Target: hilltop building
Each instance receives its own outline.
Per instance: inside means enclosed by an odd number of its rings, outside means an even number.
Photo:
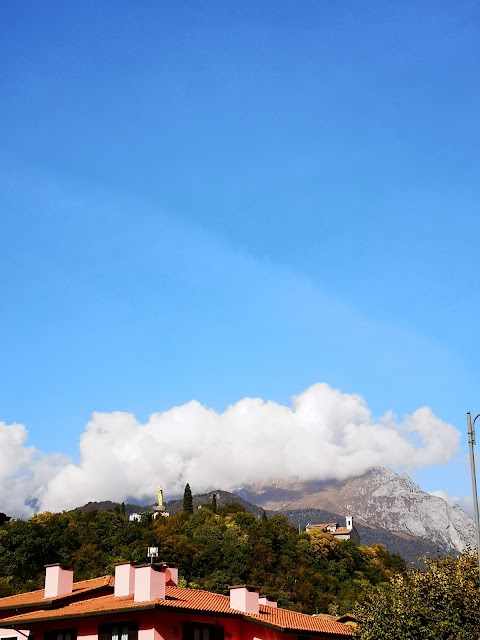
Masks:
[[[306,532],[317,531],[330,534],[337,539],[348,540],[352,540],[354,543],[359,544],[360,538],[358,533],[353,524],[353,516],[347,516],[345,527],[340,527],[339,523],[335,522],[316,524],[307,524],[306,528]]]

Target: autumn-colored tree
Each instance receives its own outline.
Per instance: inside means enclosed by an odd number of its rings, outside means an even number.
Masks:
[[[426,566],[424,570],[413,568],[406,573],[393,578],[388,587],[371,592],[364,602],[356,608],[355,612],[360,624],[356,636],[362,640],[399,640],[469,640],[480,637],[480,593],[478,585],[478,565],[475,557],[466,552],[458,558],[449,557],[425,560]]]

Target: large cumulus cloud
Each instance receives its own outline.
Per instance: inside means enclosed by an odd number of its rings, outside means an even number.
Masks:
[[[27,512],[27,499],[36,498],[40,509],[59,510],[72,508],[88,501],[109,499],[119,501],[131,497],[142,500],[153,497],[156,486],[161,483],[167,496],[181,493],[186,482],[197,492],[215,488],[230,489],[247,482],[267,480],[275,476],[298,476],[305,479],[344,478],[362,473],[373,466],[382,465],[411,470],[431,465],[447,463],[458,451],[460,434],[458,430],[436,417],[429,408],[421,408],[398,422],[391,412],[376,421],[362,396],[345,393],[319,382],[294,398],[291,406],[246,397],[219,414],[195,401],[151,416],[146,424],[140,424],[132,414],[119,412],[94,414],[80,438],[80,456],[78,465],[61,458],[47,458],[25,444],[26,432],[22,426],[0,426],[7,435],[6,468],[2,471],[0,497],[8,510],[18,513]],[[9,486],[18,488],[9,496]],[[15,462],[11,461],[8,449],[14,454]]]
[[[20,424],[8,425],[0,421],[0,511],[19,517],[27,517],[33,514],[40,495],[44,492],[49,480],[63,470],[69,459],[61,454],[54,454],[46,455],[37,450],[34,446],[26,444],[28,435],[25,427]]]

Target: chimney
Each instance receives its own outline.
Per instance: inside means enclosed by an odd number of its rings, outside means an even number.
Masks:
[[[353,528],[353,517],[351,516],[346,516],[346,527],[350,532]]]
[[[277,601],[273,600],[269,600],[267,597],[263,596],[259,597],[259,604],[261,605],[268,606],[273,608],[277,608]]]
[[[131,563],[126,563],[115,566],[115,572],[114,595],[117,597],[132,595],[134,592],[135,568]]]
[[[151,565],[144,565],[135,567],[134,582],[134,602],[145,602],[157,599],[165,599],[165,591],[166,577],[161,566]]]
[[[165,575],[166,586],[178,586],[178,577],[179,571],[178,564],[170,563],[163,563],[161,568]]]
[[[230,587],[230,607],[245,613],[255,614],[259,614],[259,588],[243,585],[235,586]]]
[[[45,577],[44,598],[53,598],[58,596],[71,594],[73,589],[73,566],[56,563],[57,564],[45,565],[46,572]]]

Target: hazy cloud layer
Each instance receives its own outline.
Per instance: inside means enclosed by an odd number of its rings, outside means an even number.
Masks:
[[[292,407],[253,398],[244,398],[220,414],[195,401],[151,416],[146,424],[140,424],[131,413],[95,413],[81,436],[79,464],[74,464],[61,456],[45,456],[26,444],[26,429],[21,425],[0,425],[0,509],[14,515],[29,515],[29,501],[37,499],[40,510],[59,510],[72,508],[93,500],[123,500],[128,496],[141,500],[153,498],[157,485],[162,484],[167,497],[181,493],[187,481],[195,492],[216,488],[232,489],[246,482],[267,480],[274,476],[299,476],[305,479],[320,478],[343,478],[362,473],[373,466],[381,465],[410,470],[436,464],[448,463],[459,449],[460,432],[435,416],[429,408],[421,408],[399,422],[391,412],[375,421],[364,399],[356,395],[345,394],[319,382],[293,399]]]

